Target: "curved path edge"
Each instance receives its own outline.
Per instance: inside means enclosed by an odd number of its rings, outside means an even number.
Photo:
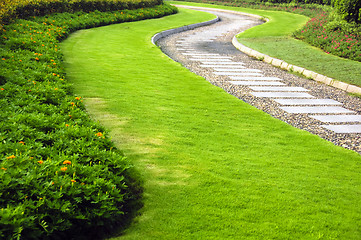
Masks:
[[[261,53],[242,44],[237,40],[235,35],[232,40],[232,44],[239,50],[247,55],[258,59],[287,71],[292,72],[298,73],[308,78],[325,84],[345,91],[351,93],[361,94],[361,87],[360,87],[340,81],[334,79],[326,76],[304,68],[291,64],[279,59],[271,57],[265,54]],[[168,30],[155,34],[152,39],[152,43],[155,44],[160,38],[165,37],[171,34],[177,33],[189,30],[199,27],[209,25],[219,21],[218,17],[212,20],[200,23],[193,24],[174,29]],[[182,5],[175,5],[173,6],[199,10],[208,10],[226,12],[249,16],[264,20],[266,23],[269,19],[263,17],[258,15],[235,11],[229,10],[220,9],[203,7],[199,7]]]
[[[153,36],[151,41],[152,41],[153,44],[156,45],[156,43],[159,39],[170,35],[194,29],[200,27],[213,24],[214,23],[219,21],[220,20],[218,16],[216,18],[211,20],[199,23],[197,23],[173,29],[166,30],[158,33]]]

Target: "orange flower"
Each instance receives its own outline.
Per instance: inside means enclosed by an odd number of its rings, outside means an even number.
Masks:
[[[1,91],[6,90],[4,88],[0,88],[0,90],[3,90]]]
[[[65,164],[70,165],[71,163],[71,161],[67,160],[66,160],[62,163]]]
[[[60,170],[64,172],[67,170],[67,167],[62,167]]]
[[[24,145],[25,143],[22,141],[19,142],[19,143]]]
[[[75,97],[76,100],[80,100],[82,98],[80,97]]]
[[[12,159],[16,157],[13,155],[10,156],[6,158],[8,159]]]
[[[69,127],[69,124],[65,124],[66,127]]]
[[[74,183],[77,181],[72,179],[71,182]]]
[[[37,61],[39,61],[39,58],[37,57],[34,59]]]
[[[70,102],[72,103],[70,104],[74,106],[76,104],[74,102]]]
[[[104,135],[100,132],[96,133],[95,135],[99,137],[103,136]]]
[[[43,164],[43,161],[41,160],[38,161],[39,164]]]
[[[0,169],[6,171],[7,169],[3,167],[0,168]]]

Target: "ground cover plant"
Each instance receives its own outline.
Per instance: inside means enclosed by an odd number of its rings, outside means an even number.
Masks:
[[[67,239],[83,237],[87,239],[99,239],[102,234],[125,223],[124,215],[129,213],[140,191],[132,175],[130,165],[122,153],[114,147],[105,129],[97,123],[90,120],[85,110],[82,97],[73,94],[71,86],[67,80],[62,60],[62,54],[59,48],[59,41],[78,29],[100,26],[113,23],[159,17],[176,12],[175,8],[168,5],[161,5],[151,8],[103,12],[97,11],[91,12],[59,13],[25,19],[15,19],[1,29],[0,44],[0,100],[1,104],[0,119],[0,239]]]
[[[160,19],[115,25],[94,29],[83,30],[75,34],[62,43],[69,79],[74,83],[75,92],[84,97],[86,105],[92,115],[108,128],[113,139],[141,173],[144,180],[144,206],[139,215],[123,235],[111,239],[357,239],[360,234],[360,220],[361,215],[359,193],[361,182],[360,155],[336,146],[304,131],[296,129],[250,106],[197,76],[170,59],[151,43],[151,37],[159,31],[200,21],[211,20],[212,16],[188,10],[180,10],[180,13]]]
[[[247,46],[268,55],[285,61],[294,65],[302,67],[341,81],[361,86],[360,74],[361,66],[360,62],[338,57],[334,55],[325,52],[293,37],[294,32],[306,25],[308,20],[305,16],[277,11],[262,10],[247,8],[231,7],[218,5],[183,2],[177,1],[176,3],[187,5],[191,5],[225,9],[255,14],[270,19],[267,23],[254,27],[238,35],[238,41]],[[357,52],[357,47],[347,53],[353,53]],[[319,36],[313,33],[313,38]],[[325,41],[330,39],[328,38],[322,40]]]

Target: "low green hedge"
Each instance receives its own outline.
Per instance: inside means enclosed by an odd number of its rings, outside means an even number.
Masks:
[[[97,11],[93,12],[60,13],[28,19],[18,19],[13,24],[5,25],[0,36],[0,142],[0,239],[72,239],[84,234],[86,240],[108,231],[114,226],[121,224],[134,199],[139,198],[136,194],[138,190],[133,178],[128,174],[131,169],[125,157],[116,149],[110,140],[105,129],[89,119],[85,111],[81,96],[72,95],[71,86],[66,80],[61,51],[58,46],[59,41],[78,29],[163,16],[177,12],[175,8],[168,5],[160,5],[152,8],[106,12]]]
[[[156,6],[157,5],[162,4],[162,0],[19,0],[15,1],[11,0],[2,0],[0,3],[0,29],[2,24],[6,24],[18,18],[26,18],[30,16],[43,16],[48,14],[65,12],[69,12],[73,13],[79,11],[91,12],[92,11],[115,11],[127,9],[133,9]]]

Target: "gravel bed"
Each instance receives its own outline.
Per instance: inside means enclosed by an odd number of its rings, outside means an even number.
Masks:
[[[157,44],[163,52],[175,61],[180,63],[191,71],[201,76],[214,85],[223,89],[228,93],[248,103],[278,119],[279,119],[293,126],[319,136],[339,146],[361,153],[361,134],[342,134],[331,131],[321,127],[324,123],[308,116],[308,114],[294,114],[288,113],[279,108],[282,105],[268,98],[258,98],[250,94],[251,90],[250,87],[230,84],[228,76],[218,76],[214,74],[212,68],[208,68],[200,67],[200,63],[196,61],[190,61],[188,57],[182,54],[176,47],[176,41],[200,31],[211,29],[229,24],[235,21],[235,14],[211,11],[220,17],[221,21],[211,25],[180,33],[171,35],[165,38],[160,39]],[[231,42],[234,35],[251,27],[263,23],[262,21],[248,16],[240,16],[243,20],[249,22],[247,26],[242,26],[238,29],[230,32],[218,38],[212,42],[208,42],[193,44],[194,49],[222,55],[232,57],[232,61],[244,62],[244,67],[258,69],[262,71],[264,76],[281,78],[283,83],[287,86],[298,87],[303,87],[310,90],[308,93],[318,98],[326,98],[335,100],[342,103],[345,108],[355,111],[357,114],[361,114],[361,99],[350,95],[343,91],[312,80],[306,79],[290,73],[258,60],[250,57],[236,49]],[[346,124],[356,124],[354,123],[343,123]]]

